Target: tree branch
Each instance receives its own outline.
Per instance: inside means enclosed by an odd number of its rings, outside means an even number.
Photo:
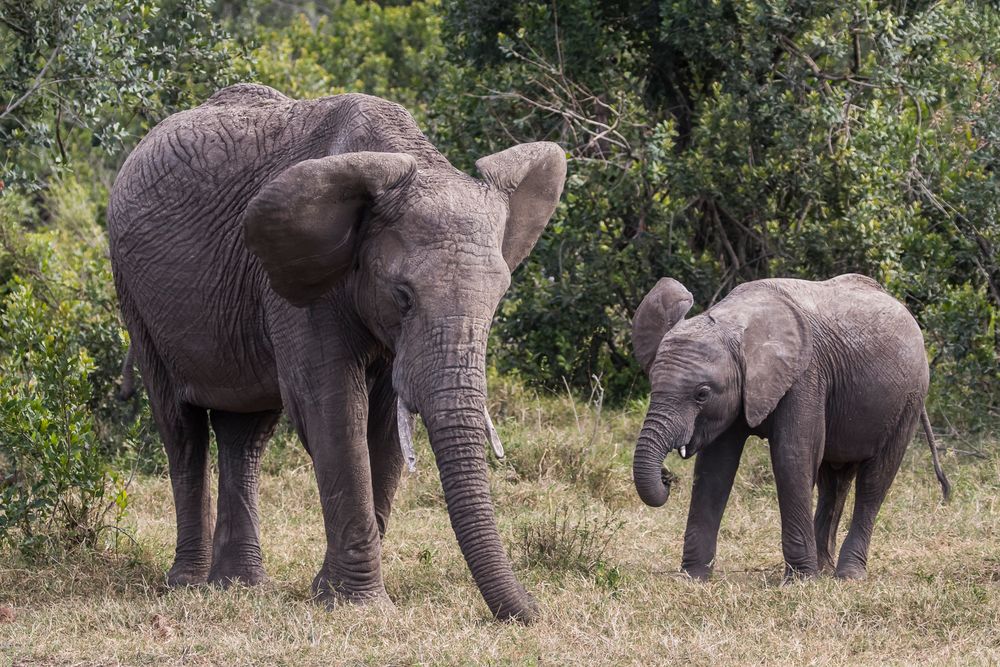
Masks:
[[[0,120],[9,115],[12,111],[20,106],[43,85],[44,76],[62,48],[62,44],[58,44],[35,78],[32,84],[29,88],[21,97],[5,106],[2,112],[0,112]]]
[[[6,17],[1,15],[0,16],[0,22],[6,25],[11,29],[25,36],[29,36],[30,32],[23,27],[15,23]]]

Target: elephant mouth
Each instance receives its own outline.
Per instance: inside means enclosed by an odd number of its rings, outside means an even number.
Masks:
[[[413,439],[413,421],[418,412],[407,405],[403,399],[397,396],[397,420],[398,438],[401,450],[408,469],[411,473],[415,471],[416,461],[416,456]],[[484,403],[483,412],[489,444],[496,458],[502,460],[506,457],[502,442]]]
[[[688,443],[687,445],[682,445],[676,448],[679,457],[686,460],[695,456],[697,452],[697,447]]]

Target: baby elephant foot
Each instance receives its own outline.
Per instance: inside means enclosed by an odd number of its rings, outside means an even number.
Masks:
[[[348,589],[342,580],[336,582],[321,571],[314,579],[312,585],[313,599],[329,609],[344,605],[373,605],[390,609],[395,607],[380,581],[377,587],[356,590]]]

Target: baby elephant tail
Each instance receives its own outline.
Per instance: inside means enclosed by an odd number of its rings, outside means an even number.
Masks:
[[[122,382],[119,389],[118,395],[118,399],[122,401],[128,401],[135,393],[136,388],[135,383],[135,372],[134,367],[135,355],[134,348],[131,344],[128,349],[122,365]]]
[[[923,408],[921,414],[921,420],[923,427],[931,452],[935,473],[940,484],[945,502],[949,501],[951,497],[951,486],[946,476],[941,467],[938,454],[938,450],[929,419],[926,408]]]

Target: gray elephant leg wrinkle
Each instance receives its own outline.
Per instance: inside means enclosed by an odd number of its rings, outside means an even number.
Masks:
[[[167,369],[155,348],[152,338],[141,320],[137,318],[131,298],[115,275],[123,314],[129,328],[134,356],[143,369],[143,380],[148,389],[150,406],[167,453],[177,528],[174,561],[165,578],[169,586],[199,585],[206,582],[211,564],[213,532],[215,518],[211,502],[211,473],[209,463],[209,439],[207,411],[179,401],[177,388],[171,383]]]
[[[393,502],[404,465],[404,458],[400,444],[395,411],[398,399],[392,387],[391,366],[385,363],[378,363],[374,382],[370,383],[369,396],[369,416],[367,433],[373,488],[373,501],[380,537],[383,539],[387,530]]]
[[[694,479],[685,535],[681,569],[693,578],[706,580],[710,575],[715,563],[718,534],[723,514],[731,491],[747,437],[746,429],[735,425],[708,448],[699,453],[695,462]]]

